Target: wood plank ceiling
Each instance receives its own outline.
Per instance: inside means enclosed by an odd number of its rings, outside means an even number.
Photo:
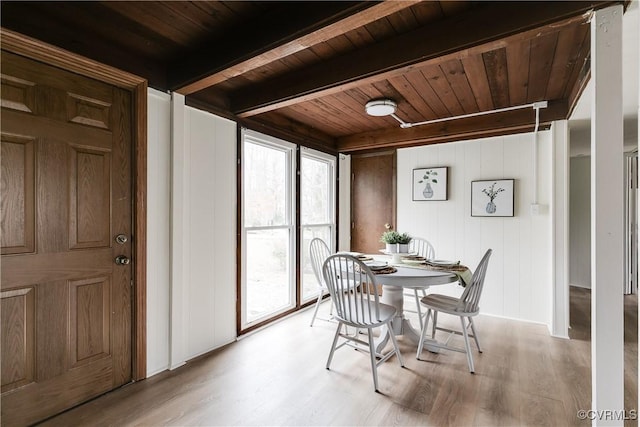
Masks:
[[[435,143],[533,130],[535,115],[531,108],[447,121],[403,129],[393,117],[369,117],[363,109],[368,100],[388,97],[398,103],[397,115],[407,123],[446,118],[548,100],[548,107],[541,111],[542,125],[567,117],[589,76],[590,11],[618,2],[602,1],[533,2],[405,1],[376,2],[280,2],[206,1],[2,2],[2,31],[15,31],[147,78],[151,87],[185,94],[188,104],[228,117],[250,127],[331,152],[353,152]]]

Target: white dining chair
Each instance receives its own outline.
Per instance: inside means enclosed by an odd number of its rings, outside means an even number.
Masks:
[[[482,351],[472,318],[479,314],[479,301],[482,293],[488,262],[493,250],[488,249],[475,270],[470,284],[466,286],[460,298],[437,294],[431,294],[422,298],[421,302],[427,309],[421,332],[416,358],[419,359],[422,352],[430,318],[432,319],[432,338],[435,338],[436,330],[448,332],[449,336],[443,344],[430,345],[441,348],[466,353],[470,373],[475,373],[473,358],[470,348],[469,337],[474,338],[478,351]],[[437,322],[439,312],[460,317],[461,331],[438,327]],[[449,341],[454,334],[463,336],[465,345],[464,349],[447,345]],[[467,331],[470,327],[472,335]],[[464,325],[467,318],[468,323]]]
[[[335,350],[346,345],[369,353],[373,377],[375,391],[379,390],[378,382],[377,367],[395,354],[398,358],[400,365],[405,366],[394,333],[389,334],[394,347],[385,354],[377,353],[375,349],[373,330],[386,326],[391,331],[391,321],[396,314],[396,308],[386,304],[380,303],[375,275],[365,264],[352,256],[344,254],[337,254],[328,257],[323,266],[323,273],[326,285],[333,299],[335,307],[335,318],[338,324],[327,362],[326,366],[329,370]],[[351,326],[360,331],[366,331],[368,338],[367,342],[362,340],[360,334],[350,335],[342,332],[343,326]],[[354,283],[360,286],[354,291],[350,291]],[[340,337],[344,340],[339,343]]]
[[[313,238],[310,243],[309,251],[311,266],[318,284],[318,295],[310,325],[313,326],[319,308],[327,289],[325,285],[322,270],[323,262],[332,254],[326,243],[321,238]],[[332,314],[333,302],[331,301],[330,315]]]
[[[418,237],[413,237],[409,246],[409,253],[418,255],[428,260],[431,260],[435,258],[435,250],[432,244],[426,239]],[[419,320],[420,328],[422,328],[423,319],[420,301],[420,298],[426,296],[426,290],[428,286],[417,288],[413,288],[413,293],[406,293],[403,295],[415,298],[416,311]],[[411,309],[406,311],[412,311]]]

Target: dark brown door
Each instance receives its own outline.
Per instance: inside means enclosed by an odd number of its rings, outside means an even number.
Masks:
[[[2,260],[0,297],[1,305],[1,392],[3,425],[30,424],[130,381],[131,377],[131,264],[115,265],[115,256],[131,257],[131,101],[129,92],[2,51],[1,200],[1,232]],[[120,233],[127,241],[119,244],[113,238]]]
[[[381,153],[358,155],[352,155],[351,160],[352,184],[352,196],[351,211],[352,219],[351,242],[351,250],[367,253],[375,253],[384,246],[380,241],[381,234],[385,231],[385,224],[389,224],[395,228],[396,212],[396,158],[395,151]]]

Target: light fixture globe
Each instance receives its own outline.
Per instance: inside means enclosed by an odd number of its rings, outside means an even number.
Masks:
[[[368,115],[375,116],[385,116],[389,115],[394,114],[397,108],[397,105],[395,101],[388,99],[378,99],[369,101],[365,106],[365,110]]]

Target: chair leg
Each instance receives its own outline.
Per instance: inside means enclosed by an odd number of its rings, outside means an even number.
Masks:
[[[438,312],[437,310],[433,310],[432,317],[433,321],[432,330],[432,334],[431,338],[434,339],[435,339],[436,330],[437,326],[437,322]]]
[[[424,342],[426,335],[428,326],[429,318],[432,314],[432,310],[430,309],[429,308],[425,317],[424,325],[421,331],[418,347],[416,355],[416,359],[420,360],[420,356],[423,350]]]
[[[375,348],[375,343],[374,345],[372,330],[368,329],[369,352],[370,356],[375,391],[378,392],[379,388],[378,387],[377,364]]]
[[[460,316],[461,325],[462,327],[462,331],[464,338],[465,346],[467,357],[468,364],[470,372],[473,373],[475,372],[474,367],[473,358],[472,354],[470,350],[469,338],[468,336],[467,329],[465,326],[465,321],[463,316]]]
[[[315,305],[314,313],[313,314],[310,325],[312,327],[318,311],[320,305],[322,301],[323,293],[321,289],[319,296]]]
[[[473,322],[472,317],[469,317],[469,323],[471,327],[473,335],[475,341],[479,352],[482,353],[482,350],[480,345],[478,336],[476,331],[475,326]]]
[[[420,329],[422,329],[423,325],[423,321],[422,316],[420,299],[418,293],[418,289],[414,289],[414,292],[417,310],[418,317],[419,319]]]
[[[326,368],[326,369],[330,369],[330,365],[335,351],[337,342],[342,328],[343,324],[342,322],[339,322],[334,338],[329,356],[327,361]]]

